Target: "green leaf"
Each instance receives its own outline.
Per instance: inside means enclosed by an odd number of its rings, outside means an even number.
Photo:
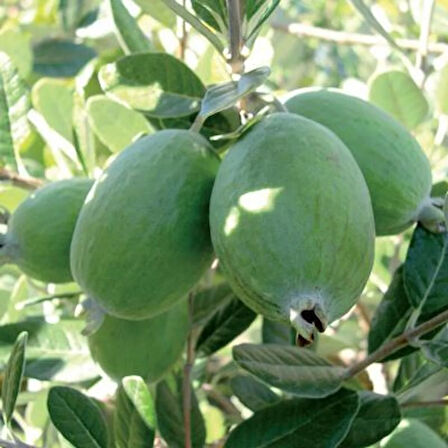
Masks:
[[[122,49],[128,54],[149,51],[151,50],[151,45],[147,37],[143,33],[139,27],[135,18],[131,16],[127,8],[123,5],[122,0],[109,0],[109,4],[118,40]]]
[[[32,54],[30,42],[31,42],[31,35],[19,29],[9,28],[7,27],[0,32],[0,52],[5,52],[10,57],[13,64],[16,67],[21,78],[27,78],[30,74],[32,67]]]
[[[263,345],[242,344],[233,348],[233,356],[237,364],[270,385],[300,396],[313,398],[324,397],[333,393],[340,389],[342,383],[341,378],[344,372],[344,368],[334,366],[324,359],[318,356],[309,350],[291,346],[269,344]]]
[[[269,18],[280,4],[280,0],[247,0],[246,7],[247,26],[244,33],[245,37],[244,38],[246,42],[249,46],[253,43],[261,27]]]
[[[446,326],[431,340],[422,344],[421,348],[422,352],[427,359],[442,367],[448,367],[448,325],[444,325]]]
[[[414,418],[426,424],[438,434],[448,441],[448,407],[433,405],[435,406],[415,407],[407,407],[402,410],[403,416],[405,418]]]
[[[448,63],[440,71],[438,80],[436,85],[435,100],[436,106],[439,113],[443,114],[448,115]]]
[[[31,131],[27,117],[27,114],[30,108],[30,103],[28,90],[18,73],[11,60],[6,53],[0,52],[0,162],[4,164],[9,164],[16,169],[20,164],[18,157],[19,147],[30,134]]]
[[[94,401],[75,389],[67,387],[57,386],[50,389],[47,402],[48,411],[52,422],[61,434],[76,448],[108,448],[108,440],[107,427],[103,416],[99,408]]]
[[[277,403],[282,399],[265,385],[249,375],[237,375],[231,379],[231,388],[236,396],[246,407],[255,412]]]
[[[2,400],[2,406],[3,418],[6,424],[10,424],[18,396],[24,372],[25,360],[25,352],[28,335],[25,331],[19,334],[13,347],[4,373],[4,377],[1,394]]]
[[[59,39],[48,39],[40,42],[33,48],[34,58],[34,71],[42,75],[52,77],[73,77],[92,59],[96,56],[96,52],[91,48],[84,45],[73,42],[69,40]]]
[[[176,16],[163,2],[163,0],[134,0],[135,3],[140,6],[140,7],[144,13],[152,17],[166,27],[171,29],[175,27],[176,23]]]
[[[49,324],[43,320],[35,319],[17,323],[0,326],[0,363],[5,363],[9,352],[18,334],[24,331],[28,332],[28,340],[26,357],[27,361],[25,370],[26,376],[44,381],[79,382],[97,377],[99,374],[92,359],[85,338],[80,334],[85,324],[79,320],[62,320],[55,324]]]
[[[264,318],[263,317],[262,330],[262,342],[265,344],[274,344],[293,345],[295,340],[295,333],[293,329],[288,325],[281,322],[274,321]]]
[[[360,448],[369,446],[379,441],[392,432],[400,422],[401,418],[400,408],[396,399],[392,396],[385,396],[366,391],[358,392],[360,400],[360,408],[345,439],[339,446],[341,448]]]
[[[73,91],[67,84],[58,80],[47,78],[42,78],[33,86],[31,94],[34,107],[40,112],[52,129],[56,131],[66,139],[72,142],[73,134],[72,118],[73,114]]]
[[[114,427],[115,443],[117,448],[150,448],[153,446],[155,434],[155,417],[153,403],[147,387],[141,378],[137,377],[128,377],[122,380],[127,386],[121,385],[117,392],[117,404],[114,416]]]
[[[431,192],[430,194],[431,198],[444,198],[448,192],[448,182],[447,180],[443,180],[436,183],[432,186]]]
[[[104,145],[105,145],[113,152],[118,152],[126,147],[140,134],[145,134],[152,133],[153,129],[143,115],[117,102],[110,99],[103,95],[98,95],[89,98],[86,105],[89,123],[94,132]]]
[[[183,409],[182,378],[177,377],[173,384],[169,384],[166,380],[158,383],[156,391],[156,411],[157,415],[158,429],[170,448],[183,448],[185,444]],[[205,426],[193,388],[191,388],[191,413],[190,418],[191,424],[192,448],[203,448],[206,439]]]
[[[247,329],[256,318],[256,313],[243,304],[239,299],[235,297],[228,303],[222,307],[209,319],[199,335],[196,345],[196,351],[203,356],[208,356],[225,346]]]
[[[116,62],[102,67],[99,73],[99,78],[101,86],[108,96],[132,108],[143,112],[150,117],[163,118],[187,116],[199,110],[201,97],[205,94],[205,89],[200,80],[189,67],[173,56],[163,53],[143,53],[124,57]]]
[[[232,81],[227,83],[223,83],[210,87],[207,91],[204,97],[199,114],[203,121],[208,117],[236,105],[237,101],[251,92],[264,83],[270,74],[270,69],[267,67],[261,67],[242,75],[238,81]]]
[[[448,233],[435,234],[426,230],[419,225],[414,232],[407,255],[404,267],[404,282],[406,291],[409,299],[413,307],[417,309],[421,309],[421,314],[429,316],[442,311],[448,308],[448,301],[446,300],[448,293]]]
[[[192,6],[197,15],[206,23],[217,31],[223,34],[226,34],[228,29],[228,16],[227,9],[226,0],[192,0]]]
[[[421,90],[407,73],[393,70],[379,74],[371,81],[369,93],[369,100],[389,113],[409,129],[413,129],[418,125],[424,121],[428,114],[429,106],[427,101]]]
[[[217,285],[200,290],[195,294],[193,304],[193,321],[194,325],[201,325],[205,323],[213,313],[225,303],[229,302],[232,298],[236,298],[228,283],[224,282]]]
[[[224,447],[228,448],[272,448],[276,447],[289,448],[305,447],[322,448],[328,448],[337,447],[347,434],[359,407],[359,400],[356,392],[343,389],[338,392],[325,398],[317,399],[298,399],[286,400],[255,413],[252,417],[240,424],[230,435]]]

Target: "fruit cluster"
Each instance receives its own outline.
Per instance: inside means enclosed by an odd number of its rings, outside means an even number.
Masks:
[[[75,280],[106,314],[100,329],[88,337],[93,356],[110,376],[117,378],[130,374],[138,374],[154,382],[177,361],[182,351],[189,325],[186,296],[210,266],[215,253],[228,281],[239,298],[255,311],[271,319],[288,322],[297,330],[299,346],[312,342],[315,331],[323,332],[327,325],[344,314],[355,304],[369,277],[373,265],[375,235],[395,235],[417,221],[436,232],[443,223],[443,213],[430,202],[431,174],[428,160],[415,139],[395,120],[371,104],[333,90],[296,91],[285,103],[289,113],[273,113],[249,129],[228,151],[222,162],[205,139],[197,133],[181,130],[163,130],[137,140],[119,155],[96,181],[77,179],[55,182],[36,191],[20,205],[9,221],[7,233],[1,237],[0,257],[3,262],[14,262],[27,274],[41,281],[57,283]]]

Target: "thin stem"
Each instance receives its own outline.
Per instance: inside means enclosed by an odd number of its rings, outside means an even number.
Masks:
[[[0,181],[10,181],[14,185],[25,189],[32,190],[36,189],[42,186],[44,183],[42,180],[35,178],[27,176],[22,176],[16,173],[7,170],[3,168],[0,168]]]
[[[421,28],[420,32],[419,47],[418,52],[416,58],[416,68],[425,71],[425,64],[428,52],[428,46],[432,20],[434,10],[435,0],[426,0],[423,2],[422,13]]]
[[[183,412],[184,422],[185,444],[185,448],[192,448],[191,439],[191,372],[194,362],[195,357],[192,325],[193,305],[193,293],[190,293],[188,299],[188,309],[190,325],[190,331],[187,339],[186,362],[184,367],[183,384]]]
[[[74,292],[62,293],[53,295],[35,298],[30,299],[22,301],[17,303],[15,307],[18,310],[24,309],[26,307],[36,305],[44,302],[53,300],[58,299],[72,299],[76,298],[84,292],[80,291],[76,291]]]
[[[448,406],[448,399],[444,399],[440,400],[430,401],[414,402],[410,402],[401,404],[401,408],[422,408],[440,406]]]
[[[184,61],[187,47],[188,34],[187,33],[186,20],[180,17],[179,18],[180,22],[181,20],[180,27],[180,38],[179,55],[181,60]],[[186,0],[183,0],[183,7],[186,8]]]
[[[412,340],[425,334],[447,322],[448,322],[448,309],[433,318],[412,329],[406,331],[399,336],[389,341],[363,360],[348,368],[343,376],[343,379],[348,379],[353,377],[364,370],[368,366],[376,362],[378,362],[399,349],[409,344]]]
[[[244,59],[241,54],[243,42],[241,25],[242,21],[241,0],[227,0],[227,6],[229,17],[229,32],[230,54],[229,62],[233,74],[240,74],[244,72]]]

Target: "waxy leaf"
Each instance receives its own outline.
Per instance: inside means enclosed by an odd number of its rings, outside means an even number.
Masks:
[[[427,342],[424,342],[421,348],[422,352],[427,359],[442,367],[448,367],[448,325],[445,325],[444,329],[443,329],[431,340]]]
[[[76,448],[108,448],[108,441],[107,426],[99,408],[94,401],[75,389],[67,387],[56,386],[51,388],[48,396],[47,405],[49,414],[52,422],[61,434]]]
[[[342,448],[357,448],[368,447],[379,441],[394,430],[399,423],[401,419],[400,407],[396,399],[392,396],[386,396],[380,395],[367,391],[363,391],[358,393],[360,400],[360,408],[345,439],[339,447]]]
[[[252,417],[240,424],[230,435],[224,448],[305,448],[309,447],[318,448],[330,448],[337,447],[347,434],[359,408],[359,400],[356,392],[343,389],[338,392],[325,398],[317,399],[296,399],[286,400],[255,413]]]
[[[234,294],[228,283],[224,282],[214,286],[205,288],[197,292],[194,297],[193,306],[193,321],[194,325],[201,325],[216,311],[224,304],[235,298]]]
[[[233,348],[233,356],[238,365],[272,386],[303,397],[324,397],[333,393],[340,389],[342,382],[341,378],[345,368],[334,366],[324,359],[318,356],[309,350],[291,346],[269,344],[263,345],[242,344]]]
[[[4,378],[1,389],[2,407],[3,418],[6,424],[10,424],[19,393],[25,365],[25,352],[28,335],[25,331],[19,334],[19,335],[12,349],[4,374]]]
[[[142,378],[137,376],[130,376],[123,378],[122,383],[123,388],[129,398],[135,407],[135,408],[140,415],[142,419],[148,427],[153,428],[155,427],[156,423],[155,409],[153,401],[146,384]]]
[[[237,375],[231,379],[231,387],[234,393],[241,402],[247,407],[253,411],[258,411],[279,402],[281,398],[265,385],[249,375]]]
[[[190,115],[199,110],[201,99],[205,92],[205,88],[200,80],[191,69],[182,62],[174,57],[164,53],[151,53],[147,52],[127,56],[114,63],[103,66],[98,74],[101,86],[107,95],[116,100],[151,117],[160,118],[181,117]]]
[[[206,23],[217,31],[223,34],[227,33],[228,25],[228,15],[227,11],[226,0],[192,0],[192,6],[197,15]]]

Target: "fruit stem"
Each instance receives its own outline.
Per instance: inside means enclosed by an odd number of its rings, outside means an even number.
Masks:
[[[432,203],[430,199],[423,205],[418,214],[417,220],[428,230],[432,232],[439,233],[443,231],[446,227],[445,219],[443,211],[434,205]]]

